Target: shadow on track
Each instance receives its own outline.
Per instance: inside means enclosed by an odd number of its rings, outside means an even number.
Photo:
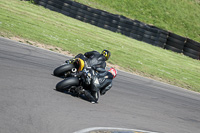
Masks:
[[[73,97],[79,98],[85,101],[90,102],[90,100],[83,94],[79,94],[81,95],[74,93],[72,93],[66,90],[67,91],[59,91],[55,89],[54,88],[55,91],[69,95],[71,95]]]

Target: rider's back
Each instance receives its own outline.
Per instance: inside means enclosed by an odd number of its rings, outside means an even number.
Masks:
[[[106,59],[103,55],[96,51],[90,51],[92,52],[87,52],[84,54],[87,58],[87,62],[88,66],[95,67],[105,68],[106,66],[106,61],[105,63]]]

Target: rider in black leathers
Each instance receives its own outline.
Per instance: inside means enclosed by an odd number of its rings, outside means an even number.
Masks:
[[[96,75],[93,75],[91,78],[91,93],[95,100],[90,101],[92,102],[97,102],[99,97],[98,91],[100,91],[101,96],[102,95],[106,93],[112,86],[112,81],[113,77],[111,73],[105,70],[106,66],[106,62],[110,57],[111,54],[110,53],[108,50],[103,50],[101,54],[99,52],[95,51],[87,52],[83,55],[84,54],[79,54],[74,58],[80,58],[86,61],[88,66],[93,70],[97,71]],[[99,83],[98,85],[96,84],[95,86],[95,79],[98,79]]]

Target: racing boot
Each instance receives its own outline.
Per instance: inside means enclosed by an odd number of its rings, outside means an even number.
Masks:
[[[99,103],[97,102],[99,98],[99,94],[98,91],[92,91],[91,94],[95,100],[91,102]]]

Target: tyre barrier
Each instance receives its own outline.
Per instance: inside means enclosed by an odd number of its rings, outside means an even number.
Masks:
[[[50,0],[46,3],[48,3],[48,5],[50,5],[55,8],[60,9],[62,9],[62,7],[64,3],[60,1],[56,0]]]
[[[194,59],[200,59],[200,43],[197,42],[188,38],[187,39],[183,50],[183,54],[190,57]]]
[[[46,7],[48,0],[37,0],[38,5],[40,5],[44,7]],[[37,2],[35,2],[35,3],[36,3]],[[34,0],[34,1],[35,1],[35,0]]]
[[[143,23],[137,20],[133,20],[121,15],[118,15],[107,12],[102,10],[96,9],[80,3],[74,1],[68,0],[34,0],[34,4],[35,3],[49,9],[54,11],[59,12],[65,15],[79,20],[99,27],[105,29],[115,32],[117,32],[134,39],[145,42],[158,47],[169,50],[179,53],[183,53],[185,55],[195,59],[200,59],[200,43],[199,43],[188,38],[183,37],[178,35],[171,32],[166,31],[154,26]]]
[[[182,53],[183,51],[184,46],[186,41],[186,38],[175,34],[170,32],[168,36],[166,44],[165,49],[171,50],[175,52]]]

